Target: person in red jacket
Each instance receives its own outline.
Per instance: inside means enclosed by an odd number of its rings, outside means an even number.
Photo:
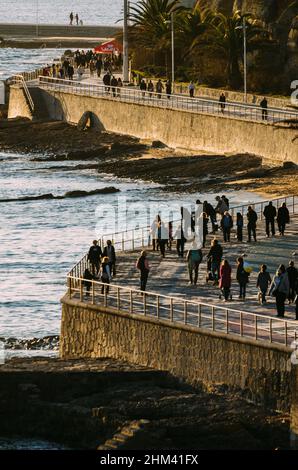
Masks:
[[[230,294],[231,282],[231,278],[232,270],[230,265],[227,260],[223,260],[223,261],[220,268],[220,278],[219,287],[222,289],[224,296],[225,301],[228,301]]]

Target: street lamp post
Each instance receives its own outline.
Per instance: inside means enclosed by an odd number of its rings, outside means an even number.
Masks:
[[[171,15],[171,35],[172,53],[172,85],[174,88],[175,72],[175,45],[174,40],[175,42],[174,33],[174,12],[172,12]]]
[[[247,38],[246,31],[247,27],[246,24],[246,19],[244,16],[243,21],[243,32],[244,50],[244,97],[246,103],[247,101]]]
[[[129,67],[128,46],[128,0],[124,0],[124,14],[123,35],[123,82],[128,84],[129,80]]]

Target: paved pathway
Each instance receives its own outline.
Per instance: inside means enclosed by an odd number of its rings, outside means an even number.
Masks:
[[[175,249],[166,253],[166,258],[162,260],[158,252],[150,252],[149,257],[151,268],[147,289],[168,296],[178,296],[190,300],[194,300],[256,313],[275,316],[276,312],[274,298],[268,298],[268,304],[261,306],[257,300],[256,279],[260,264],[267,264],[269,272],[273,276],[279,264],[283,263],[287,266],[290,259],[295,259],[298,267],[298,215],[294,215],[284,237],[277,236],[269,239],[264,236],[264,221],[258,223],[258,243],[240,243],[232,237],[236,235],[232,232],[231,243],[223,243],[225,257],[231,262],[233,270],[233,281],[232,290],[233,300],[226,303],[219,299],[219,289],[210,282],[206,285],[206,264],[205,257],[200,267],[199,282],[197,287],[189,285],[187,266],[186,260],[177,257]],[[140,250],[119,255],[117,274],[114,283],[128,287],[139,288],[139,273],[134,265]],[[254,267],[247,290],[247,297],[245,302],[238,300],[239,290],[238,284],[235,279],[236,269],[236,257],[246,254],[246,260]],[[295,319],[294,305],[286,306],[286,318],[290,320]],[[209,250],[211,236],[209,236],[204,255]],[[221,231],[218,236],[221,243]],[[296,251],[296,256],[292,255]]]

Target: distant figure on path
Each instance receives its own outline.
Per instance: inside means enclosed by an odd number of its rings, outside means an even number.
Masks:
[[[98,241],[94,240],[92,245],[89,250],[87,259],[90,263],[92,268],[92,272],[93,276],[97,275],[99,271],[100,266],[100,262],[102,255],[102,250],[100,246],[98,245]]]
[[[267,303],[266,302],[266,295],[269,287],[272,281],[271,278],[270,274],[267,270],[267,265],[263,264],[260,269],[260,271],[258,274],[257,282],[256,285],[259,289],[258,299],[261,304]]]
[[[146,93],[147,87],[146,83],[144,79],[142,79],[140,85],[140,89],[142,92],[142,97],[144,98]]]
[[[111,240],[107,240],[107,244],[103,252],[103,256],[108,258],[109,261],[110,271],[113,275],[115,278],[116,274],[116,255],[114,246],[112,244]]]
[[[189,94],[190,98],[193,98],[194,96],[195,90],[195,86],[192,81],[191,83],[190,81],[189,87],[188,85]]]
[[[251,242],[251,237],[253,236],[255,242],[257,241],[256,238],[256,225],[258,217],[256,212],[253,210],[251,206],[248,207],[247,218],[248,222],[247,226],[248,232],[248,242]]]
[[[273,205],[272,201],[270,201],[268,205],[264,208],[263,215],[265,216],[266,226],[266,236],[269,237],[270,235],[270,229],[271,227],[271,232],[273,237],[275,234],[275,218],[277,214],[276,208]]]
[[[244,268],[244,261],[243,257],[239,257],[237,260],[237,267],[236,278],[239,284],[240,291],[239,294],[239,299],[241,300],[245,300],[246,294],[246,288],[247,284],[249,281],[249,273],[246,272]]]
[[[236,220],[237,234],[237,239],[240,243],[241,242],[243,241],[243,227],[244,223],[242,214],[239,211],[236,216]]]
[[[220,271],[220,265],[222,260],[223,252],[222,246],[219,243],[217,239],[213,239],[211,243],[211,247],[208,254],[207,253],[207,258],[210,264],[212,276],[214,281],[214,286],[218,283]]]
[[[262,120],[268,120],[268,102],[265,96],[260,103],[260,106],[262,110]]]
[[[170,99],[172,91],[172,85],[170,80],[167,80],[166,85],[166,90],[167,98]]]
[[[219,98],[220,108],[221,108],[221,112],[224,113],[225,108],[226,104],[226,97],[224,93],[222,93]]]
[[[89,297],[90,295],[90,289],[92,285],[92,282],[89,282],[94,279],[94,276],[93,276],[88,268],[86,268],[84,272],[83,277],[84,279],[83,284],[86,288],[86,296]]]
[[[276,302],[277,314],[278,317],[284,317],[285,309],[285,301],[289,294],[289,281],[287,272],[284,265],[280,265],[275,275],[271,284],[269,293],[276,298]]]
[[[149,98],[153,97],[152,96],[153,91],[154,93],[154,86],[152,81],[150,80],[148,84],[147,89],[149,93]]]
[[[194,245],[188,252],[187,255],[188,267],[190,283],[192,285],[197,285],[199,269],[200,264],[202,261],[203,257],[202,250]],[[194,276],[193,278],[193,274],[194,272]]]
[[[164,88],[164,87],[160,79],[159,79],[157,83],[156,84],[156,90],[157,96],[160,100],[161,98],[161,94]]]
[[[76,24],[77,25],[79,25],[79,16],[77,12],[75,16]]]
[[[112,91],[113,97],[116,97],[117,96],[116,89],[118,85],[118,81],[116,77],[114,75],[111,80]]]
[[[230,236],[231,230],[233,226],[233,219],[231,215],[230,215],[228,211],[225,211],[224,215],[222,217],[221,222],[221,226],[223,233],[224,241],[226,242],[230,242]]]
[[[286,270],[289,280],[289,294],[288,298],[290,303],[294,302],[296,294],[296,289],[298,281],[298,270],[295,268],[294,261],[291,260],[287,269]]]
[[[281,207],[278,209],[277,220],[280,236],[284,236],[285,228],[286,224],[290,223],[290,217],[288,208],[286,207],[286,203],[283,203]]]
[[[228,211],[229,208],[225,200],[224,200],[219,196],[216,197],[217,205],[215,208],[216,213],[219,213],[222,217],[226,211]]]
[[[96,61],[96,65],[95,63],[97,73],[97,77],[100,78],[101,74],[102,66],[103,65],[102,62],[101,58],[99,56]]]
[[[109,290],[109,285],[111,281],[111,272],[109,259],[106,255],[105,257],[103,257],[101,269],[101,282],[103,283],[101,293],[104,294],[108,294]],[[103,285],[106,284],[107,284],[107,286]]]
[[[220,277],[219,286],[222,291],[224,296],[225,302],[229,300],[230,295],[231,281],[231,276],[232,270],[230,265],[227,260],[224,260],[221,265],[220,268]]]
[[[70,20],[70,25],[73,25],[73,22],[74,16],[72,11],[69,16]]]
[[[147,253],[146,251],[142,251],[140,256],[137,261],[136,266],[137,268],[140,272],[140,290],[145,292],[148,279],[150,269],[149,264],[147,257]]]
[[[184,249],[186,241],[187,241],[185,237],[183,229],[181,224],[180,224],[174,236],[174,237],[176,240],[176,245],[178,256],[179,257],[183,258],[184,256]]]
[[[105,86],[105,92],[108,93],[109,93],[110,89],[111,79],[111,77],[109,73],[106,73],[103,77],[103,82]]]

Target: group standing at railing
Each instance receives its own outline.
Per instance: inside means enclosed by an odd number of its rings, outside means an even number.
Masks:
[[[221,217],[220,225],[223,235],[224,242],[230,242],[231,229],[233,225],[233,218],[229,212],[229,200],[225,196],[217,197],[216,207],[205,200],[203,204],[203,212],[189,214],[186,209],[181,208],[181,218],[175,232],[173,222],[164,223],[158,214],[151,226],[150,235],[153,251],[159,250],[162,258],[166,258],[166,248],[170,250],[175,242],[178,257],[185,258],[185,244],[188,243],[188,249],[186,257],[190,284],[196,287],[198,280],[199,269],[204,257],[202,249],[205,245],[208,232],[208,224],[210,219],[213,235],[218,231],[217,214]],[[284,317],[286,299],[291,304],[295,304],[296,320],[298,319],[298,271],[294,265],[294,261],[290,260],[287,268],[281,264],[272,280],[265,264],[261,265],[256,284],[259,292],[258,299],[261,304],[266,303],[266,296],[269,289],[269,295],[274,296],[276,301],[277,316]],[[107,240],[104,250],[95,239],[88,253],[88,260],[91,266],[86,268],[83,274],[87,297],[90,293],[91,279],[102,282],[102,294],[109,292],[109,284],[116,273],[116,252],[111,240]],[[213,285],[220,288],[219,298],[223,297],[226,302],[232,299],[231,293],[232,279],[232,267],[227,259],[223,255],[223,249],[218,239],[214,238],[206,256],[207,264],[206,283],[213,280]],[[290,216],[285,201],[277,211],[273,203],[269,202],[264,208],[263,213],[265,220],[265,229],[267,237],[275,236],[275,217],[277,219],[280,235],[284,236],[286,224],[290,222]],[[252,268],[248,262],[242,256],[237,258],[236,273],[235,279],[239,285],[239,299],[244,301],[246,296],[246,290]],[[150,270],[148,251],[143,250],[136,262],[136,267],[140,273],[140,290],[145,292]],[[256,226],[258,218],[257,212],[248,205],[247,218],[248,242],[256,241]],[[238,211],[237,216],[237,240],[243,242],[243,215]],[[203,219],[203,237],[197,237],[196,226],[199,217]],[[197,201],[198,207],[202,207],[201,202]]]

